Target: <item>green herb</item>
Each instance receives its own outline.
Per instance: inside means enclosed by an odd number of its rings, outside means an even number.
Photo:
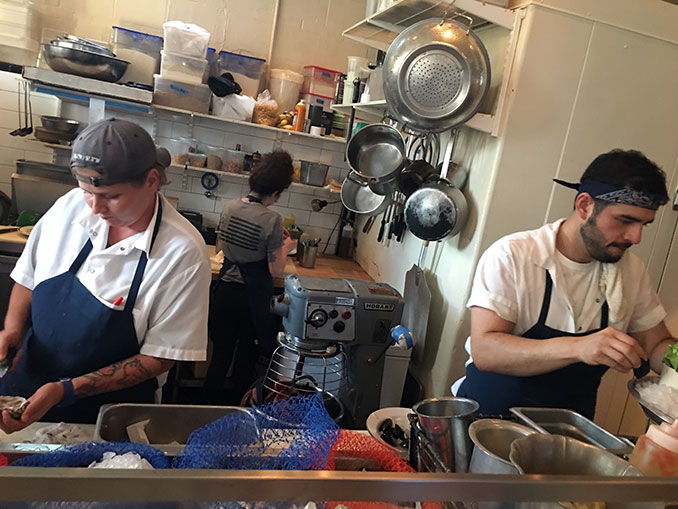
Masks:
[[[677,371],[678,371],[678,344],[671,344],[666,350],[663,359],[663,363]]]

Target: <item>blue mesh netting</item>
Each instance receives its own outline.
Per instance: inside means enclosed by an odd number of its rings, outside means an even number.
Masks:
[[[174,458],[173,467],[188,469],[272,469],[295,470],[317,470],[326,468],[331,447],[339,437],[340,429],[327,412],[320,395],[306,395],[287,398],[265,404],[252,409],[248,412],[236,412],[196,430],[190,435],[182,454]]]
[[[65,446],[51,452],[26,456],[13,462],[11,466],[62,467],[87,467],[93,462],[102,460],[104,452],[112,451],[119,455],[133,452],[146,459],[154,468],[159,469],[169,468],[169,461],[163,452],[151,446],[140,444],[124,442],[87,442],[70,446]]]

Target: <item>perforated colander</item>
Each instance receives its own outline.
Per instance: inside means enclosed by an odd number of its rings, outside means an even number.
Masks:
[[[388,49],[384,62],[383,81],[384,93],[391,116],[415,130],[438,132],[447,130],[468,120],[477,110],[487,93],[490,82],[490,61],[483,44],[473,31],[457,21],[424,20],[401,32]]]

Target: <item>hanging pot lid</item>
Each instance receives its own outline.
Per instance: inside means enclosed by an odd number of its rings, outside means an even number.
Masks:
[[[384,61],[383,74],[383,88],[390,115],[412,129],[421,131],[442,132],[467,121],[475,114],[488,92],[490,83],[490,61],[483,43],[471,29],[455,21],[441,21],[437,19],[430,19],[415,24],[401,32],[389,47]]]

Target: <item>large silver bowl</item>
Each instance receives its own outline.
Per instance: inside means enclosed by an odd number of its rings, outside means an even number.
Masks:
[[[123,76],[128,66],[129,62],[108,56],[88,51],[49,44],[43,44],[43,51],[47,64],[55,71],[111,82],[116,82]]]
[[[402,31],[388,48],[383,65],[383,88],[390,115],[413,129],[421,131],[442,132],[467,121],[475,114],[487,94],[490,83],[490,61],[483,43],[474,32],[456,21],[442,21],[438,18],[419,22]]]
[[[41,115],[41,121],[44,128],[50,131],[71,135],[76,133],[80,125],[78,121],[56,116]]]

